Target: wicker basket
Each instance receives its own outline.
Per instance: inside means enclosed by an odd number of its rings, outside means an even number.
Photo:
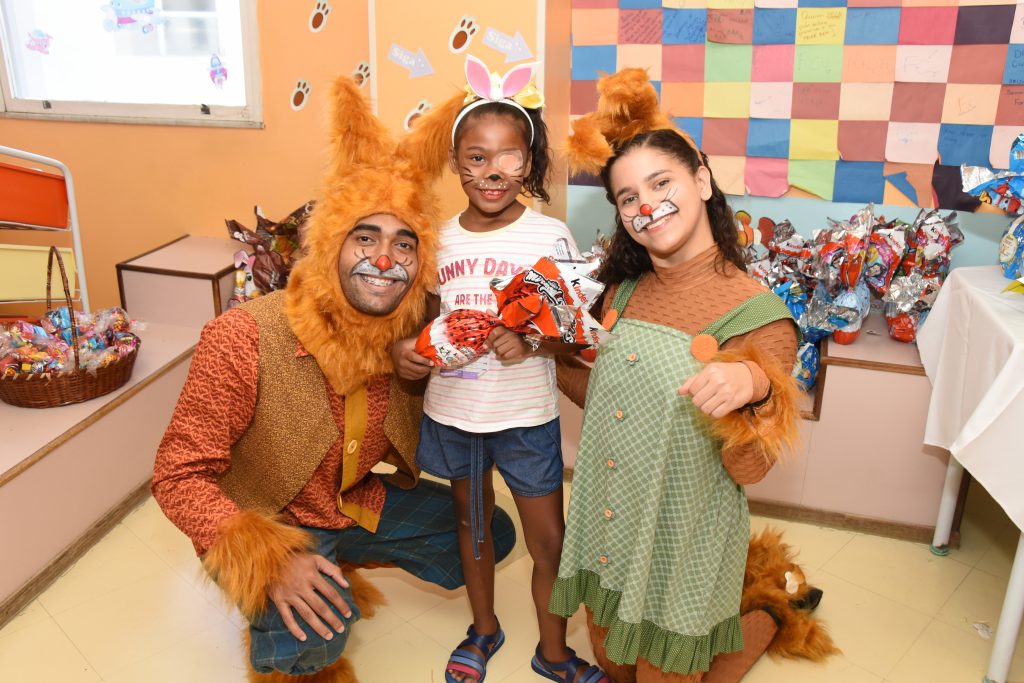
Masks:
[[[65,300],[70,314],[73,352],[75,360],[75,369],[68,372],[36,374],[21,374],[11,378],[0,378],[0,400],[19,407],[46,408],[82,402],[114,391],[126,383],[130,378],[138,352],[138,346],[128,355],[105,367],[89,371],[80,368],[79,347],[79,337],[65,268],[59,251],[51,246],[47,269],[47,311],[52,310],[51,285],[53,260],[56,255],[64,290]]]

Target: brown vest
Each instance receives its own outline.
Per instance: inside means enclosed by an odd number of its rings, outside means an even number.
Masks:
[[[240,308],[256,319],[259,335],[259,370],[256,408],[250,424],[233,446],[231,466],[219,481],[220,488],[240,507],[260,509],[276,513],[284,509],[309,481],[330,448],[341,436],[330,407],[327,382],[313,355],[297,357],[298,340],[290,328],[285,311],[285,291],[277,291],[243,304]],[[412,488],[420,475],[414,461],[422,412],[422,390],[416,385],[391,377],[389,402],[383,428],[392,446],[382,460],[399,468],[388,479],[398,487]]]

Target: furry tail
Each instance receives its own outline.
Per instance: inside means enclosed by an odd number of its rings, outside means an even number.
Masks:
[[[306,532],[282,522],[267,514],[251,510],[244,510],[221,521],[218,538],[203,557],[203,565],[209,574],[247,619],[251,619],[265,608],[268,587],[278,580],[284,568],[293,555],[308,550],[314,546],[313,538]]]

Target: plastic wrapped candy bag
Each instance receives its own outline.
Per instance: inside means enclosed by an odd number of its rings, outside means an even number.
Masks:
[[[941,283],[948,273],[950,265],[951,250],[963,242],[964,237],[958,226],[958,220],[955,212],[950,212],[944,219],[936,209],[922,209],[908,233],[908,248],[902,264],[901,275],[910,275],[919,270],[925,277],[938,277]]]
[[[941,284],[937,278],[926,278],[920,271],[907,276],[898,276],[894,278],[887,293],[883,298],[885,316],[890,336],[896,340],[908,343],[915,341],[917,331],[926,318],[937,296]]]
[[[870,291],[866,283],[862,280],[852,289],[843,290],[835,299],[834,304],[839,307],[856,310],[856,318],[846,325],[833,331],[833,339],[840,344],[849,344],[854,342],[859,335],[863,321],[870,311]]]
[[[1016,279],[1024,275],[1024,215],[1014,220],[1007,229],[1000,242],[999,253],[999,264],[1005,278]]]
[[[855,322],[860,315],[858,308],[844,306],[837,303],[832,295],[823,287],[818,287],[811,297],[806,310],[797,322],[806,341],[814,343],[842,328]]]
[[[837,221],[829,219],[830,228],[816,232],[814,240],[814,257],[810,273],[834,295],[844,288],[853,288],[860,280],[874,223],[873,205],[869,205],[857,212],[849,221]]]
[[[493,329],[502,326],[533,339],[591,346],[601,343],[608,334],[588,312],[605,287],[591,276],[600,265],[597,261],[568,262],[545,258],[540,260],[531,268],[508,278],[492,281],[491,288],[497,299],[498,315],[493,315],[470,309],[457,309],[439,317],[420,333],[416,343],[416,351],[440,367],[454,369],[467,365],[484,355],[484,343]]]
[[[1017,215],[1024,214],[1024,132],[1018,136],[1011,146],[1007,171],[997,173],[985,167],[970,167],[965,164],[961,166],[962,187],[964,192],[976,196],[984,203],[988,203],[1009,213]]]
[[[812,389],[816,381],[820,363],[820,354],[819,350],[815,344],[806,341],[798,350],[796,363],[792,374],[797,383],[804,391],[808,391]]]
[[[767,240],[767,247],[775,262],[788,267],[796,272],[806,275],[810,270],[813,254],[812,245],[803,236],[796,232],[789,220],[784,220],[774,225],[772,234]]]
[[[70,311],[65,306],[50,311],[40,319],[40,325],[32,325],[26,322],[17,322],[0,331],[0,376],[11,377],[26,373],[35,374],[70,371],[74,369],[74,353],[71,347],[72,340]],[[74,315],[79,332],[79,368],[93,372],[128,355],[139,346],[139,338],[131,331],[139,326],[120,308],[104,309],[92,315],[76,311]]]
[[[777,285],[771,290],[779,296],[789,309],[795,320],[799,320],[806,310],[808,301],[807,293],[799,282],[793,280],[788,281]]]
[[[882,227],[874,229],[871,236],[864,265],[864,274],[865,280],[870,288],[880,295],[884,294],[901,263],[907,248],[907,225],[899,221],[894,221]]]

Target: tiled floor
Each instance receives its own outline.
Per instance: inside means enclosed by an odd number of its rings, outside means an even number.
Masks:
[[[844,683],[976,683],[982,680],[992,641],[981,637],[974,624],[983,623],[995,628],[1018,534],[998,507],[979,489],[973,486],[963,530],[964,546],[946,558],[933,557],[926,546],[807,525],[754,518],[755,530],[771,523],[785,530],[785,540],[798,549],[810,581],[825,590],[818,616],[826,622],[844,654],[822,665],[763,657],[746,679],[752,683],[803,682]],[[147,500],[0,633],[0,681],[7,683],[83,683],[244,682],[239,636],[243,621],[201,577],[190,543],[165,518],[152,500]],[[396,570],[376,570],[370,575],[391,601],[375,618],[357,625],[349,641],[350,653],[363,683],[421,682],[441,683],[447,654],[461,638],[469,618],[465,595],[428,586]],[[509,641],[489,667],[487,683],[534,683],[542,680],[528,668],[537,633],[528,589],[530,562],[521,543],[500,568],[497,579],[497,608]],[[584,655],[591,653],[579,615],[570,622],[570,643]],[[1014,660],[1011,681],[1024,681],[1024,646]],[[501,505],[514,509],[506,489],[498,484]]]

